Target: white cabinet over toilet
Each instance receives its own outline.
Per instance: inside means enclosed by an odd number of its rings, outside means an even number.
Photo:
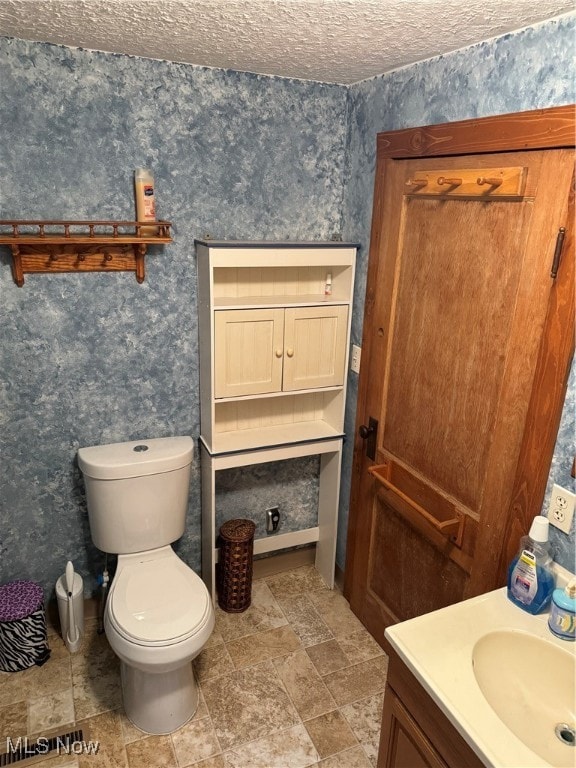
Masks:
[[[216,472],[225,469],[319,454],[320,458],[318,525],[312,528],[255,539],[255,555],[316,541],[316,566],[326,583],[333,587],[337,518],[352,300],[357,244],[334,242],[302,243],[288,242],[248,242],[197,240],[200,352],[203,558],[203,578],[215,597],[215,564],[218,558],[215,495]]]

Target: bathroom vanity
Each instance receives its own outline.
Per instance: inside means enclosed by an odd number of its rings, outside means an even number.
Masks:
[[[391,646],[387,643],[386,648],[389,655],[388,677],[384,703],[377,768],[447,768],[481,768],[485,766],[444,714]]]
[[[554,636],[547,627],[547,612],[534,617],[509,602],[503,588],[393,626],[386,630],[385,643],[390,659],[382,722],[378,768],[475,768],[482,766],[537,768],[550,765],[559,768],[574,766],[574,722],[576,706],[576,647]]]

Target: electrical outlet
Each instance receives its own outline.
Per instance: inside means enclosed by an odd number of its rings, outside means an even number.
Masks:
[[[360,370],[361,351],[361,347],[356,345],[352,345],[352,350],[350,362],[350,370],[358,374],[359,374]]]
[[[274,533],[278,530],[280,523],[280,512],[278,507],[274,507],[266,510],[266,529],[267,533]]]
[[[552,489],[548,513],[548,518],[551,525],[568,534],[570,533],[576,502],[576,495],[561,486],[554,484]]]

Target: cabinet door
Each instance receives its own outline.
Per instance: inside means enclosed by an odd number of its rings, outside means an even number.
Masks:
[[[381,732],[380,748],[378,756],[377,768],[447,768],[446,764],[392,690],[388,686],[385,696]]]
[[[344,381],[346,349],[348,306],[344,305],[328,305],[324,306],[286,309],[285,324],[283,390],[289,391],[342,385]]]
[[[214,355],[214,397],[219,398],[276,392],[281,389],[282,373],[284,309],[257,309],[255,310],[223,310],[215,312]]]

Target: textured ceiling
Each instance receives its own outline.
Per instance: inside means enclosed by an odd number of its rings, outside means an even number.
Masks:
[[[343,84],[351,83],[575,10],[574,0],[0,0],[0,35],[207,66]]]

